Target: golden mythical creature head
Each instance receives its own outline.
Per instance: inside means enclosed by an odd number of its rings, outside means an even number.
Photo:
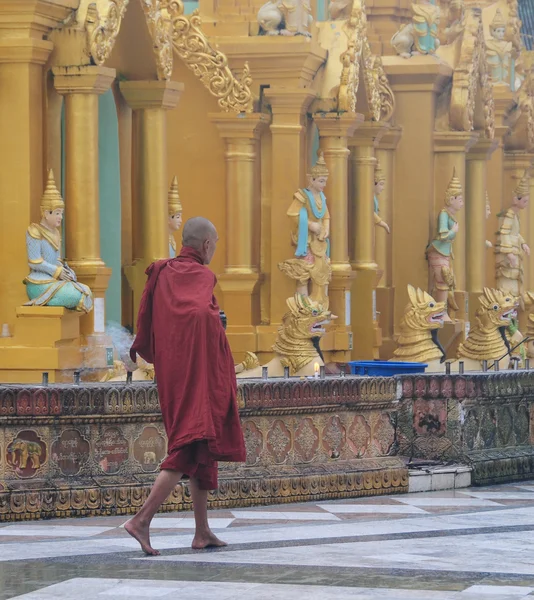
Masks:
[[[329,171],[325,162],[323,152],[320,150],[316,164],[312,167],[308,176],[312,178],[312,179],[316,179],[322,177],[327,178],[329,175]]]
[[[430,295],[426,292],[418,288],[408,285],[408,293],[410,301],[405,310],[403,321],[404,326],[415,331],[439,329],[443,326],[443,322],[446,312],[446,306],[444,302],[438,302]]]
[[[530,195],[530,182],[528,174],[526,172],[519,182],[514,191],[514,196],[519,199],[524,198]]]
[[[51,212],[59,209],[64,210],[65,204],[56,186],[53,171],[52,169],[49,169],[47,184],[40,202],[40,207],[42,216],[47,211]]]
[[[314,337],[321,337],[325,332],[324,326],[328,324],[332,318],[331,312],[312,300],[308,297],[297,293],[294,297],[288,298],[286,302],[289,310],[283,317],[283,327],[287,333],[296,339],[310,339]]]
[[[490,33],[493,34],[498,28],[505,29],[506,27],[506,21],[504,18],[500,9],[497,9],[494,18],[490,24]]]
[[[462,195],[463,193],[461,183],[457,177],[455,168],[454,168],[452,177],[451,179],[445,195],[445,205],[450,207],[452,199]]]
[[[512,319],[516,317],[519,304],[519,300],[510,294],[506,294],[501,291],[496,289],[484,288],[484,294],[479,297],[480,307],[476,313],[476,317],[480,320],[481,326],[497,328],[509,326]]]
[[[177,178],[178,177],[174,176],[168,194],[168,213],[170,217],[178,213],[182,213],[182,207],[179,195]]]
[[[376,186],[380,183],[385,183],[386,179],[386,177],[384,171],[382,170],[380,162],[379,163],[378,158],[375,166],[374,177],[374,182]]]

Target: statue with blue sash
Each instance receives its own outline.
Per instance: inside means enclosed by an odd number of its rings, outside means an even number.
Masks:
[[[279,264],[280,270],[297,282],[297,292],[321,304],[324,308],[328,308],[328,288],[331,278],[330,251],[329,237],[330,229],[330,217],[325,196],[323,192],[326,185],[329,173],[322,152],[308,176],[308,187],[296,191],[287,214],[292,222],[291,238],[295,251],[294,257]]]

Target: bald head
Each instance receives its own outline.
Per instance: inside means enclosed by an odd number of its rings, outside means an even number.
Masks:
[[[208,219],[201,217],[195,217],[188,220],[184,226],[182,236],[182,243],[184,247],[189,247],[198,251],[201,255],[205,264],[209,264],[214,253],[216,244],[218,240],[217,232],[215,227]]]

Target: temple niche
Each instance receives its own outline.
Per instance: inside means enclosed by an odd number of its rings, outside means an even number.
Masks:
[[[534,137],[534,87],[532,55],[523,48],[516,0],[481,1],[389,0],[380,8],[360,0],[311,1],[199,0],[197,12],[186,11],[185,3],[162,0],[57,0],[58,10],[47,22],[34,22],[40,59],[30,71],[13,67],[16,111],[8,120],[0,109],[0,125],[11,151],[0,150],[6,176],[0,182],[1,197],[18,199],[10,221],[3,221],[2,239],[14,252],[0,294],[0,366],[1,381],[36,381],[44,369],[59,379],[83,368],[89,377],[98,378],[117,360],[110,322],[133,331],[148,264],[178,252],[181,223],[198,214],[208,217],[218,228],[220,243],[211,267],[218,276],[217,297],[228,318],[227,332],[237,363],[266,365],[278,360],[290,305],[333,316],[320,335],[320,356],[329,369],[353,359],[392,359],[413,288],[425,300],[440,280],[437,302],[447,302],[447,316],[439,334],[444,354],[454,359],[467,338],[484,290],[502,287],[503,276],[519,275],[524,298],[534,286],[534,261],[527,255],[534,238],[534,214],[529,205]],[[22,281],[28,272],[25,234],[30,223],[39,223],[41,202],[50,168],[66,209],[58,256],[64,256],[79,285],[92,290],[93,311],[85,313],[62,306],[30,306]],[[517,189],[521,190],[521,269],[503,271],[507,226]],[[462,196],[465,206],[451,214],[448,190]],[[0,66],[21,64],[15,51]],[[520,329],[528,325],[523,301],[519,315]],[[30,357],[48,357],[34,369]],[[299,365],[298,349],[287,364]],[[453,250],[444,260],[439,248]],[[33,89],[28,107],[24,90]],[[12,149],[12,139],[25,141]]]

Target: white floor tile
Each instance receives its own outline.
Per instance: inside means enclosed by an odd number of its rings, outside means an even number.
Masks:
[[[240,511],[231,510],[232,513],[236,519],[259,520],[284,520],[301,521],[305,520],[310,521],[335,521],[340,519],[334,515],[327,512],[310,512],[306,511],[298,512],[292,512],[262,511]]]
[[[400,502],[414,506],[441,507],[467,507],[502,506],[496,502],[480,498],[460,497],[448,497],[442,498],[434,496],[432,497],[426,497],[408,498],[410,497],[395,498]]]
[[[499,501],[497,500],[517,500],[534,501],[534,493],[529,493],[528,491],[520,492],[491,491],[489,492],[463,491],[458,493],[464,494],[469,497]]]
[[[463,591],[463,594],[469,595],[474,594],[482,594],[496,598],[500,598],[504,596],[521,599],[527,596],[534,591],[534,588],[523,587],[519,586],[482,585],[473,585]],[[464,599],[468,600],[468,598]]]
[[[414,506],[403,504],[396,505],[392,504],[382,505],[384,504],[345,504],[326,504],[324,505],[317,505],[322,508],[335,514],[429,514],[422,509]]]
[[[0,527],[0,536],[17,536],[40,537],[88,537],[97,535],[115,529],[114,527],[78,526],[72,526],[52,525],[42,522],[43,523],[29,525],[17,524]]]

